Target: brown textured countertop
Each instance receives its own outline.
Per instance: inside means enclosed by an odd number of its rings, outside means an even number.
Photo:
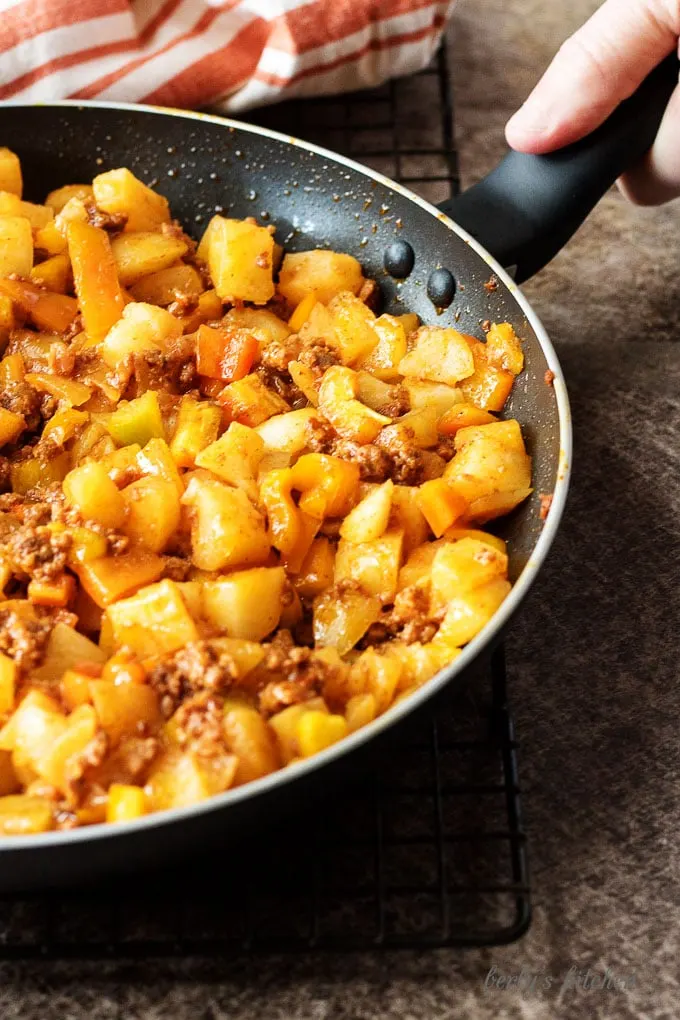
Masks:
[[[678,650],[679,591],[680,309],[680,207],[636,211],[613,193],[605,199],[565,252],[526,289],[556,343],[570,386],[576,434],[573,489],[567,515],[551,559],[510,636],[511,691],[521,748],[520,769],[532,869],[534,920],[529,934],[513,946],[491,950],[269,959],[227,964],[219,979],[173,965],[149,973],[102,966],[4,968],[0,993],[0,1016],[4,1018],[103,1018],[205,1020],[215,1017],[242,1020],[373,1018],[508,1018],[673,1018],[680,1015],[678,951],[680,944],[679,890],[680,788]],[[563,37],[597,5],[591,0],[564,5],[540,0],[460,0],[451,38],[457,88],[457,134],[465,183],[478,179],[502,150],[502,126]],[[560,987],[570,968],[606,968],[629,988],[577,989]],[[543,990],[484,989],[491,966],[504,973],[539,973]]]

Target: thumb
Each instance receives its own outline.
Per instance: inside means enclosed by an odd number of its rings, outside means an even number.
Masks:
[[[680,192],[680,86],[671,97],[653,147],[640,163],[625,174],[619,181],[620,190],[633,202],[643,205],[659,204],[679,196]]]
[[[545,153],[567,145],[587,135],[602,123],[622,100],[630,96],[654,67],[676,47],[680,26],[680,3],[676,0],[607,0],[590,19],[563,45],[545,74],[520,110],[511,119],[505,128],[509,146],[524,152]]]

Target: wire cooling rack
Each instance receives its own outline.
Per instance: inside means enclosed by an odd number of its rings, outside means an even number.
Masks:
[[[521,819],[514,732],[508,707],[504,652],[499,647],[464,695],[441,700],[432,714],[419,717],[384,750],[368,776],[328,803],[316,806],[226,858],[221,852],[186,862],[180,870],[109,883],[106,888],[0,898],[0,959],[204,957],[216,960],[240,952],[299,952],[311,949],[425,948],[503,944],[517,938],[529,927],[530,907],[526,845]],[[442,201],[458,188],[450,83],[443,50],[425,71],[368,93],[281,106],[265,112],[259,121],[348,154],[411,186],[431,201]]]

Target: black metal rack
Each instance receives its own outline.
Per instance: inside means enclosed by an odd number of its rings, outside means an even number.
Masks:
[[[513,725],[508,706],[504,652],[499,648],[465,696],[440,700],[435,711],[420,717],[383,752],[366,780],[247,846],[226,860],[218,850],[175,871],[122,881],[105,889],[0,899],[0,959],[146,959],[150,957],[202,957],[217,960],[238,952],[457,946],[491,945],[513,941],[526,931],[530,918],[526,841],[522,827]],[[427,70],[368,93],[289,104],[265,112],[258,120],[282,131],[293,126],[298,135],[346,153],[406,183],[433,201],[441,201],[458,187],[450,83],[443,49]]]

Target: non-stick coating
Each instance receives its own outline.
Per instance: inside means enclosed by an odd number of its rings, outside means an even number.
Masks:
[[[209,119],[190,119],[147,110],[58,107],[5,107],[0,108],[0,142],[19,153],[25,177],[25,198],[42,201],[49,190],[65,183],[84,182],[106,170],[125,165],[168,197],[174,216],[197,238],[215,212],[236,217],[252,216],[277,226],[277,238],[289,251],[323,246],[354,254],[381,286],[387,311],[416,311],[424,322],[453,326],[481,337],[483,320],[510,321],[524,341],[526,369],[517,381],[507,413],[519,419],[534,459],[534,496],[498,528],[511,542],[511,569],[516,575],[530,557],[543,526],[539,516],[539,494],[553,490],[560,465],[558,412],[554,391],[545,381],[547,362],[536,335],[510,290],[501,282],[485,287],[491,271],[479,254],[434,215],[398,191],[333,158],[248,129],[226,126]],[[78,876],[84,867],[96,872],[114,866],[106,840],[99,839],[97,850],[85,843],[51,849],[50,870],[55,881]],[[383,251],[396,237],[410,241],[416,252],[415,267],[408,280],[398,285],[383,270]],[[439,316],[426,295],[427,275],[439,265],[451,269],[458,287],[453,305]],[[13,878],[4,867],[0,885],[45,882],[36,851],[19,852],[3,851],[13,863]],[[168,842],[161,828],[129,839],[129,852],[141,858],[154,855],[153,839]],[[213,811],[183,827],[182,844],[203,838],[209,827],[220,828]],[[288,783],[273,792],[281,809],[284,789],[296,788],[292,798],[298,800],[303,784]],[[239,825],[248,824],[246,800],[240,801]],[[268,810],[261,798],[250,816]]]

